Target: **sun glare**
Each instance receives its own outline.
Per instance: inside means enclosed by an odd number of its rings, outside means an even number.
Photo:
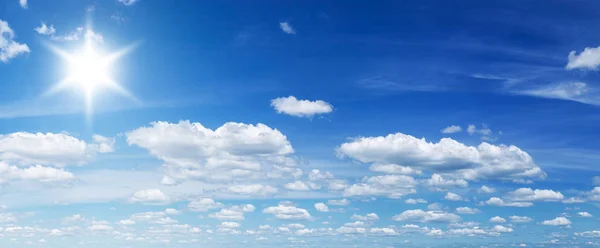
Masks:
[[[91,36],[86,36],[85,45],[82,49],[70,53],[55,47],[49,46],[52,50],[66,61],[66,76],[63,80],[52,87],[46,94],[51,94],[69,88],[75,89],[81,92],[85,99],[85,111],[87,116],[91,117],[93,99],[98,90],[107,89],[114,91],[129,98],[137,102],[136,98],[120,85],[112,79],[111,68],[116,60],[128,52],[134,46],[130,46],[113,53],[107,54],[100,53],[96,48]]]

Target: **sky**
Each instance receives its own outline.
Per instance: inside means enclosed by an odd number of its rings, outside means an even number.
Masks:
[[[152,247],[600,247],[600,151],[598,125],[600,118],[600,31],[600,2],[594,1],[453,1],[278,1],[2,0],[0,10],[0,247]]]

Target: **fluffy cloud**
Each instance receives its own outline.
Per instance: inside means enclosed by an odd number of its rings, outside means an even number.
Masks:
[[[201,198],[192,201],[188,203],[187,207],[192,211],[197,212],[205,212],[212,209],[222,208],[224,204],[214,201],[213,199],[209,198]]]
[[[0,135],[0,160],[16,162],[21,165],[29,165],[36,164],[61,166],[72,165],[81,165],[87,163],[98,153],[112,152],[114,143],[113,139],[97,135],[94,136],[94,143],[87,143],[83,141],[64,133],[55,134],[53,133],[36,133],[19,132],[6,135]],[[30,149],[33,147],[37,149]]]
[[[594,187],[594,189],[593,189],[589,192],[587,194],[590,200],[595,201],[600,201],[600,187]]]
[[[550,220],[543,221],[541,224],[543,225],[558,226],[564,226],[573,224],[571,222],[571,221],[564,217],[557,217],[557,218]]]
[[[153,224],[162,224],[160,225],[169,224],[174,224],[178,222],[172,218],[165,216],[168,215],[164,212],[144,212],[142,213],[138,213],[131,215],[129,219],[135,222],[145,222]]]
[[[228,228],[239,228],[241,225],[239,223],[235,222],[222,222],[219,226],[219,227]]]
[[[280,27],[282,31],[288,34],[295,34],[296,32],[294,28],[287,22],[280,22]]]
[[[582,217],[593,217],[593,215],[587,212],[578,212],[578,215]]]
[[[310,118],[316,115],[329,113],[333,111],[332,105],[324,101],[320,100],[313,101],[307,100],[299,100],[292,96],[287,97],[283,97],[274,99],[271,102],[271,106],[275,108],[278,113],[282,113],[298,117],[306,117]]]
[[[401,174],[408,175],[415,174],[419,174],[423,173],[419,170],[416,170],[410,167],[397,165],[393,164],[373,164],[368,168],[372,171],[385,173],[390,174]]]
[[[263,210],[263,213],[270,214],[274,215],[276,219],[289,220],[308,220],[312,217],[306,209],[298,208],[297,207],[283,204],[279,204],[278,206],[274,206],[268,207]]]
[[[506,233],[513,232],[513,229],[511,228],[500,225],[495,225],[491,230],[491,231],[501,233]]]
[[[14,40],[16,36],[14,31],[12,30],[7,22],[0,19],[0,59],[3,63],[7,63],[11,59],[21,54],[29,53],[30,51],[29,47],[25,44],[19,43]]]
[[[520,188],[507,194],[507,199],[517,202],[532,201],[561,201],[564,197],[561,192],[556,191],[543,189],[544,190],[538,190],[540,189],[533,190],[530,188]]]
[[[278,189],[268,185],[252,184],[254,185],[236,185],[228,187],[228,191],[232,193],[243,195],[258,196],[267,196],[272,195],[278,192]]]
[[[545,173],[534,163],[530,155],[515,146],[495,145],[484,142],[476,147],[468,146],[449,138],[443,138],[437,143],[427,142],[424,138],[418,139],[412,136],[400,133],[396,133],[385,136],[357,138],[350,142],[341,144],[337,149],[337,153],[343,157],[348,157],[363,163],[410,165],[415,168],[429,170],[436,173],[450,173],[468,180],[487,179],[495,178],[506,179],[539,178],[545,177]]]
[[[458,207],[457,209],[456,207],[456,212],[460,214],[475,214],[480,213],[480,210],[476,208],[462,207]]]
[[[491,188],[485,185],[483,185],[479,190],[478,188],[478,192],[481,193],[494,193],[496,190],[493,188]]]
[[[323,203],[318,203],[314,204],[315,209],[320,212],[329,212],[329,209],[327,205]]]
[[[297,178],[302,175],[302,171],[295,167],[296,161],[289,157],[294,151],[290,143],[282,133],[263,124],[255,125],[229,122],[214,130],[206,128],[199,123],[192,123],[188,121],[182,121],[178,123],[158,122],[151,123],[151,127],[143,127],[126,133],[127,141],[130,145],[136,145],[146,149],[154,156],[166,162],[163,166],[167,175],[173,181],[177,182],[188,179],[194,179],[208,181],[245,181],[272,179]],[[247,191],[257,191],[266,190],[261,193],[273,193],[271,188],[267,188],[256,185],[250,185],[246,188],[229,188],[233,191],[240,193]]]
[[[243,220],[245,219],[244,214],[242,211],[238,211],[231,209],[222,209],[218,212],[207,215],[211,218],[214,218],[220,220]]]
[[[161,191],[158,189],[149,189],[145,190],[140,190],[136,192],[130,197],[129,201],[133,203],[139,203],[151,205],[165,205],[170,203],[170,197],[166,195]]]
[[[463,179],[459,179],[455,180],[447,179],[442,176],[439,174],[433,174],[430,179],[425,180],[425,185],[426,185],[435,190],[442,191],[449,188],[460,187],[466,187],[468,186],[468,182]]]
[[[403,175],[386,175],[382,176],[364,177],[361,183],[355,184],[345,189],[343,195],[347,197],[352,196],[386,196],[390,198],[398,198],[405,195],[416,193],[415,187],[417,183],[415,179],[409,176]]]
[[[379,216],[377,214],[373,213],[369,213],[365,215],[359,215],[355,214],[350,217],[351,220],[364,221],[372,221],[379,220]]]
[[[345,206],[349,204],[350,202],[350,201],[344,198],[345,199],[333,200],[328,200],[328,204],[330,205],[339,206]]]
[[[449,126],[441,130],[442,133],[446,134],[457,133],[462,131],[462,129],[461,127],[456,125],[451,125],[453,126]]]
[[[452,201],[461,201],[463,200],[462,196],[459,195],[451,192],[447,192],[447,193],[444,198],[447,200]]]
[[[566,70],[579,69],[583,69],[596,70],[600,64],[600,47],[593,48],[587,47],[580,53],[578,55],[576,51],[571,51],[568,56],[568,62],[566,66]]]
[[[512,202],[506,201],[500,198],[496,197],[491,197],[489,200],[485,201],[485,204],[494,206],[509,207],[528,207],[533,206],[533,203],[529,202]]]
[[[27,9],[28,7],[28,0],[19,0],[19,4],[23,9]]]
[[[507,220],[499,216],[497,216],[490,218],[490,220],[489,221],[493,223],[505,223],[506,221]]]
[[[40,26],[35,28],[34,30],[39,34],[44,35],[52,35],[56,33],[56,30],[53,25],[48,26],[46,23],[42,22]]]
[[[586,237],[589,238],[596,238],[600,237],[600,230],[594,230],[592,231],[588,231],[575,233],[576,236]]]
[[[296,182],[284,184],[284,188],[285,188],[289,190],[298,191],[306,191],[310,190],[309,186],[303,182],[301,181],[294,181]]]
[[[49,182],[66,181],[74,179],[74,175],[71,173],[60,169],[38,165],[33,166],[25,168],[20,168],[16,166],[12,166],[4,162],[0,162],[0,183],[5,182],[16,180],[34,180],[42,182]]]
[[[461,219],[458,215],[441,211],[425,211],[418,209],[413,210],[407,210],[400,214],[393,216],[393,220],[398,221],[405,221],[426,222],[457,222]]]
[[[511,222],[516,223],[527,223],[532,221],[533,219],[529,217],[525,216],[510,216],[509,218]]]
[[[410,198],[404,201],[406,202],[404,203],[409,204],[424,204],[428,203],[427,200],[420,198],[416,199]]]

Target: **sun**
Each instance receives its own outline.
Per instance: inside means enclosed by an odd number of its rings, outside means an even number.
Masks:
[[[137,103],[137,99],[118,83],[112,79],[111,70],[118,59],[131,50],[134,46],[130,46],[112,53],[104,54],[100,52],[92,35],[86,35],[85,44],[82,49],[79,49],[73,52],[68,52],[50,45],[51,50],[65,60],[66,75],[64,79],[52,87],[46,94],[53,94],[68,88],[75,89],[81,92],[85,99],[85,109],[86,115],[91,116],[92,111],[93,99],[96,91],[106,89],[114,91],[129,98]],[[92,32],[88,29],[87,33]]]

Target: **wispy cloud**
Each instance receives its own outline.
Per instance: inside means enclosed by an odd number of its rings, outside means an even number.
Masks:
[[[280,27],[282,31],[288,34],[296,34],[296,32],[294,28],[287,22],[280,22]]]
[[[538,86],[528,89],[516,91],[514,93],[522,95],[527,95],[546,98],[574,101],[587,104],[594,105],[600,105],[600,96],[597,94],[598,90],[594,88],[583,82],[563,82],[565,83],[560,83]]]
[[[134,4],[140,0],[117,0],[121,3],[127,6],[130,6]]]

